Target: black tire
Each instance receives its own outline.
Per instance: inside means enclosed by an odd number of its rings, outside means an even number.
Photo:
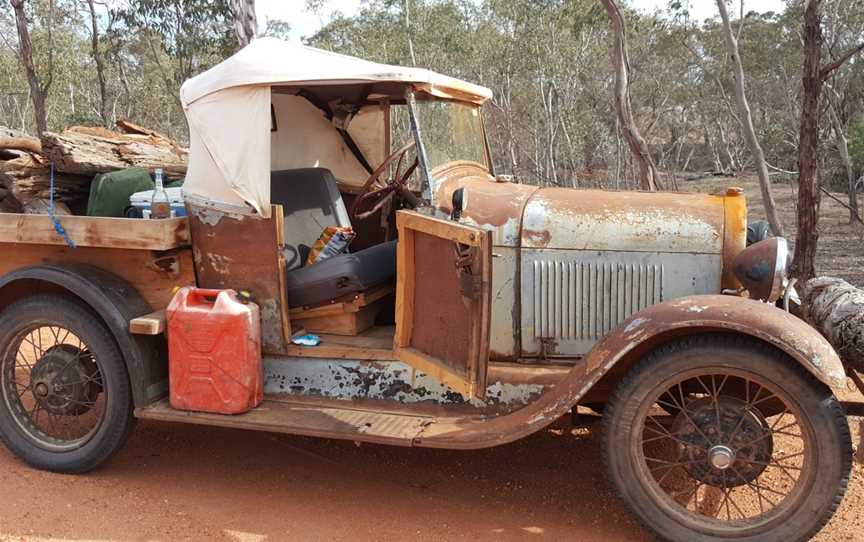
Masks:
[[[609,399],[604,417],[604,460],[608,478],[627,507],[646,526],[662,538],[677,541],[708,541],[789,542],[808,539],[825,525],[841,503],[850,475],[852,452],[849,427],[842,409],[830,390],[789,357],[766,344],[747,337],[719,334],[685,338],[663,346],[633,366]],[[737,423],[755,427],[760,438],[737,448],[730,441],[741,442],[742,437],[728,431],[727,413],[699,417],[704,409],[743,403]],[[786,471],[792,473],[789,492],[782,498],[766,492],[760,485],[765,477],[784,478],[779,474],[767,474],[771,468]],[[749,517],[746,511],[730,507],[728,498],[753,490],[758,496],[759,510]],[[683,413],[663,412],[656,401],[669,397],[669,389],[681,391],[680,403],[686,406]],[[723,495],[715,517],[706,514],[699,501],[700,482],[718,503],[718,492]],[[663,445],[673,459],[666,465],[650,456],[648,441],[670,439]],[[800,464],[794,467],[787,463],[794,454],[783,455],[786,440],[794,443],[801,442]],[[685,392],[695,382],[708,382],[709,374],[717,394]],[[766,439],[777,464],[771,454],[757,464],[748,448],[762,447]],[[778,421],[793,419],[800,430],[781,431]],[[775,497],[780,504],[764,513],[763,495]],[[652,430],[656,418],[674,421],[661,430]],[[684,487],[689,493],[663,487],[663,478],[674,472],[666,486]],[[756,469],[757,478],[740,475],[738,468]],[[687,455],[692,442],[699,444],[702,452]],[[759,400],[752,396],[757,385],[766,390]],[[725,458],[718,455],[731,448],[738,450]],[[772,414],[777,421],[769,429],[767,421]],[[755,507],[753,497],[743,505]],[[682,415],[686,417],[683,424],[675,425]],[[725,373],[720,389],[716,384]],[[662,436],[645,438],[653,432]],[[740,395],[746,391],[746,403]],[[692,496],[694,511],[689,509]]]
[[[41,295],[23,299],[8,306],[0,314],[0,437],[14,454],[33,467],[59,473],[83,473],[98,467],[120,448],[134,427],[133,406],[130,384],[123,357],[114,339],[100,318],[89,309],[67,298],[53,295]],[[24,395],[32,406],[40,402],[35,391],[35,367],[49,355],[42,352],[41,338],[46,328],[55,334],[56,341],[46,352],[64,350],[58,355],[66,355],[56,364],[65,363],[61,369],[53,368],[45,378],[51,378],[51,387],[56,389],[59,374],[69,373],[69,349],[75,361],[85,358],[92,368],[88,380],[68,383],[68,389],[77,384],[76,392],[85,389],[92,401],[83,406],[79,395],[75,406],[69,407],[75,399],[66,400],[63,413],[52,415],[50,408],[34,406],[35,414],[31,420]],[[33,345],[32,367],[18,362],[22,346],[31,337],[39,337],[39,353]],[[93,427],[85,427],[86,433],[76,436],[68,424],[88,414]],[[66,330],[78,340],[78,348],[60,343],[73,341],[58,336]],[[55,419],[58,425],[66,422],[65,434],[53,427]],[[47,430],[39,427],[40,413],[43,421],[48,418]],[[18,381],[20,373],[25,373],[26,386]],[[16,398],[16,392],[25,388]],[[40,376],[47,372],[41,369]]]

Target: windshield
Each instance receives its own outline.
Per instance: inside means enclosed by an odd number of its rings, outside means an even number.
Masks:
[[[479,106],[455,102],[424,100],[417,100],[416,105],[416,113],[423,144],[427,154],[430,171],[445,164],[456,161],[470,161],[478,163],[483,167],[487,167],[483,129]]]

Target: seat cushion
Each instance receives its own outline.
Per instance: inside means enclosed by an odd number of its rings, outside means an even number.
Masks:
[[[288,271],[287,276],[287,292],[290,307],[310,306],[350,294],[362,292],[392,282],[396,276],[396,240],[374,246],[354,253],[335,256],[310,266]]]

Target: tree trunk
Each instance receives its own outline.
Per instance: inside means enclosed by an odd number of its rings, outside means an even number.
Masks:
[[[647,144],[641,135],[633,117],[629,86],[629,62],[627,48],[626,25],[619,7],[614,0],[600,0],[606,10],[611,21],[614,38],[612,53],[612,62],[615,73],[615,101],[616,109],[624,136],[639,167],[640,179],[640,187],[644,190],[656,191],[660,186],[656,167]]]
[[[820,112],[820,99],[823,83],[821,72],[821,52],[824,39],[821,27],[821,0],[810,0],[806,6],[804,20],[804,58],[802,104],[799,134],[800,139],[798,163],[799,173],[798,217],[793,272],[801,280],[807,280],[815,276],[815,262],[818,239],[818,222],[821,199],[821,193],[819,189],[818,160]]]
[[[849,153],[848,142],[845,131],[845,127],[842,122],[838,114],[833,100],[829,99],[829,114],[837,141],[837,147],[843,163],[847,178],[848,206],[850,213],[850,224],[861,218],[858,210],[856,184],[857,179],[855,175],[853,164]]]
[[[234,15],[234,31],[240,48],[244,47],[250,43],[257,35],[257,21],[255,9],[255,0],[232,0]]]
[[[94,0],[87,0],[89,10],[91,26],[91,54],[95,64],[98,84],[99,88],[99,112],[102,123],[106,127],[111,126],[108,104],[107,88],[104,71],[104,61],[100,46],[97,19]]]
[[[784,230],[777,213],[775,201],[772,193],[768,169],[763,150],[757,138],[745,89],[744,70],[738,47],[738,41],[732,28],[726,6],[725,0],[717,0],[717,5],[722,19],[725,38],[733,64],[736,91],[735,95],[738,112],[745,138],[752,155],[759,180],[763,204],[767,219],[775,236],[784,236]]]
[[[819,131],[821,113],[820,106],[820,99],[824,81],[836,70],[856,54],[864,50],[864,43],[842,53],[833,61],[824,67],[821,63],[822,46],[824,41],[821,25],[822,19],[822,0],[809,0],[804,13],[804,55],[803,84],[798,166],[799,170],[799,179],[797,236],[792,271],[799,280],[807,280],[815,276],[815,264],[818,239],[818,223],[821,200],[820,181],[818,169]]]
[[[15,12],[16,25],[19,41],[19,53],[26,72],[30,93],[34,108],[35,119],[38,133],[40,134],[47,131],[47,117],[46,100],[52,77],[52,67],[50,61],[48,68],[49,72],[47,79],[44,83],[40,81],[34,66],[31,43],[24,6],[24,0],[9,0]]]

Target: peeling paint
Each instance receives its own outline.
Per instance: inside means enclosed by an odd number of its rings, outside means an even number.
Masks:
[[[483,411],[492,408],[497,413],[523,407],[534,401],[548,388],[540,384],[516,384],[497,381],[487,385],[486,400],[467,399],[435,379],[400,362],[364,362],[352,360],[331,360],[325,359],[265,357],[265,394],[314,395],[343,400],[372,399],[393,401],[405,404],[422,403],[431,403],[447,405],[459,405]]]
[[[649,319],[641,317],[635,317],[624,329],[624,333],[628,333],[634,330],[642,325],[642,324],[650,321]]]
[[[229,257],[221,254],[211,253],[207,255],[210,264],[215,272],[224,275],[230,273],[230,264],[233,260]]]
[[[207,207],[199,207],[197,206],[192,208],[193,215],[203,223],[212,226],[216,226],[225,215],[226,217],[226,213]]]

